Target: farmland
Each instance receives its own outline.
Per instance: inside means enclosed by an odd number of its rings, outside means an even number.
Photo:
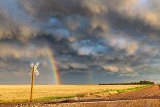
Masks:
[[[144,88],[146,86],[144,85],[35,85],[34,87],[33,96],[33,100],[36,101],[50,100],[55,99],[66,98],[85,97],[92,98],[104,96],[108,96],[112,94],[116,94],[120,92],[125,92],[126,90],[130,91],[135,89],[139,89],[136,87],[140,87]],[[30,85],[1,85],[0,88],[0,101],[1,103],[6,102],[24,102],[29,101],[30,93]]]

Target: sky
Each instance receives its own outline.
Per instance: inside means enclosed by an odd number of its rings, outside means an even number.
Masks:
[[[39,62],[40,64],[37,68],[40,74],[39,76],[35,76],[35,84],[96,84],[101,83],[124,82],[128,82],[144,80],[148,80],[156,82],[160,82],[160,52],[160,8],[160,0],[0,0],[0,84],[30,84],[31,80],[29,73],[32,69],[30,63],[34,63]]]

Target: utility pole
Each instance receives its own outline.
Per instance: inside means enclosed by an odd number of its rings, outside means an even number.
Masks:
[[[33,89],[34,83],[34,73],[36,73],[36,75],[39,75],[39,73],[37,69],[38,65],[39,67],[39,62],[37,62],[35,66],[33,63],[30,64],[32,68],[31,72],[29,73],[32,74],[31,88],[30,98],[30,102],[32,102]]]

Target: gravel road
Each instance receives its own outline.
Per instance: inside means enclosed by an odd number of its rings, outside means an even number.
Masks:
[[[158,85],[153,85],[153,86],[140,90],[130,92],[124,93],[118,94],[120,95],[115,95],[108,97],[105,98],[104,96],[104,99],[109,100],[130,100],[145,99],[160,99],[160,90]]]

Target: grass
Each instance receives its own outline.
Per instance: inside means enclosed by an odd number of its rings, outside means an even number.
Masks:
[[[144,86],[136,87],[127,89],[117,90],[106,90],[103,92],[112,93],[117,94],[115,93],[121,94],[119,93],[127,92],[131,91],[138,90],[149,87],[150,86],[152,85],[146,85]]]
[[[84,93],[85,94],[78,94],[71,96],[65,96],[67,97],[62,96],[52,97],[47,97],[36,99],[36,101],[45,101],[54,100],[68,98],[73,98],[78,97],[79,98],[83,97],[87,97],[88,93]],[[138,90],[149,87],[150,86],[152,85],[144,85],[146,86],[142,86],[131,88],[119,90],[105,90],[104,92],[108,94],[109,93],[115,94],[118,93],[119,94],[125,92],[131,91]],[[100,97],[100,95],[98,96],[96,95],[99,94],[104,95],[104,93],[102,92],[95,92],[93,93],[89,93],[92,97],[94,96]]]
[[[74,98],[76,96],[59,96],[55,97],[45,97],[36,99],[35,101],[47,101],[52,100],[63,99],[70,98]]]
[[[115,91],[115,94],[133,90],[141,89],[147,87],[144,85],[36,85],[34,86],[33,97],[33,101],[42,101],[53,100],[70,98],[74,98],[79,97],[77,98],[86,97],[93,98],[98,97],[111,95],[109,94],[113,93],[114,95],[113,91]],[[28,102],[30,97],[30,85],[0,85],[0,103],[11,102]]]

